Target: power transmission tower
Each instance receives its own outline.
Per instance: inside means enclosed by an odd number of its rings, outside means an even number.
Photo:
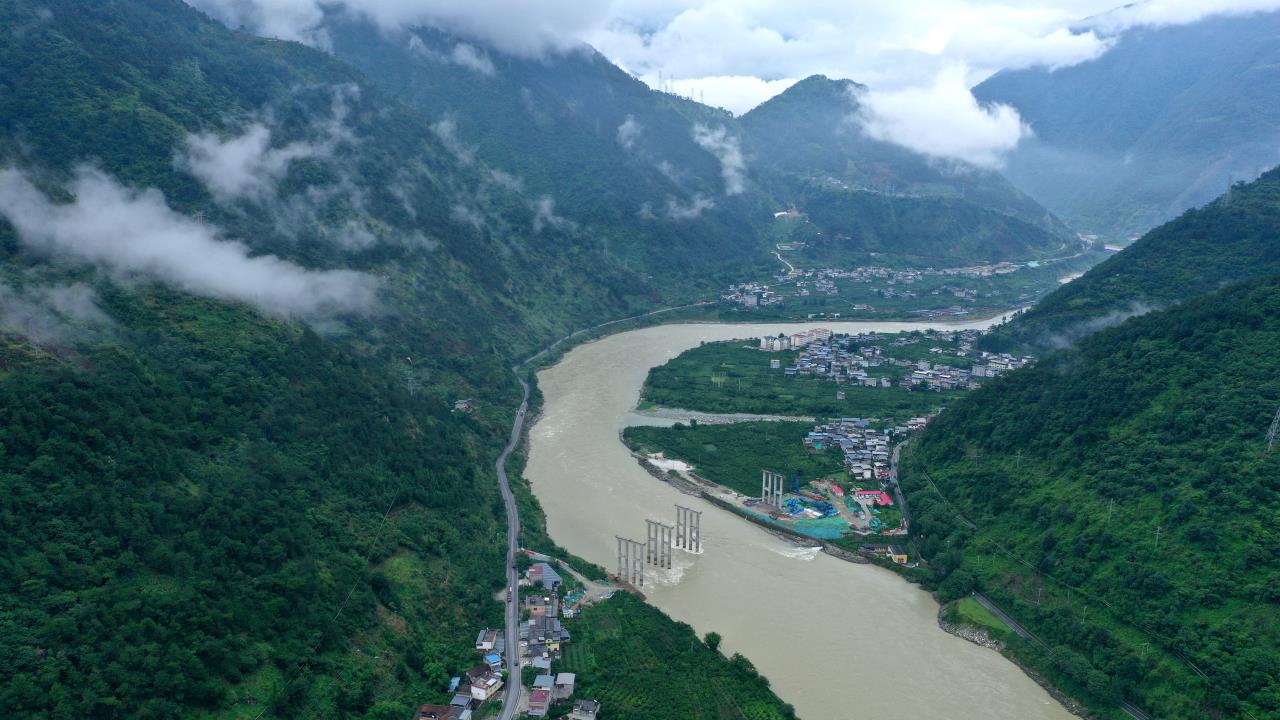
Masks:
[[[1267,452],[1270,453],[1275,443],[1279,431],[1280,433],[1280,408],[1278,408],[1276,413],[1270,426],[1267,438],[1268,443]]]
[[[1155,531],[1155,550],[1158,550],[1159,544],[1162,528],[1158,525]]]

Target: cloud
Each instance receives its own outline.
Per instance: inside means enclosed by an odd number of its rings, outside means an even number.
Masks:
[[[1109,50],[1114,41],[1100,38],[1092,32],[1075,33],[1063,26],[1045,34],[1031,34],[1012,28],[992,25],[987,27],[975,28],[951,38],[943,51],[946,56],[960,59],[971,67],[1009,69],[1042,66],[1052,69],[1073,65],[1094,59]]]
[[[450,214],[452,219],[456,222],[470,226],[477,230],[481,230],[485,225],[484,218],[479,211],[474,209],[463,203],[456,203],[451,208]]]
[[[714,200],[701,194],[697,194],[686,205],[672,197],[667,199],[665,211],[665,217],[674,220],[691,220],[700,217],[703,212],[715,207]]]
[[[241,134],[225,138],[213,133],[191,134],[186,139],[183,150],[175,158],[175,165],[199,179],[219,201],[224,203],[239,199],[264,200],[274,195],[277,183],[286,175],[292,162],[305,159],[331,156],[337,144],[354,142],[355,138],[344,124],[349,111],[346,100],[359,96],[358,86],[347,85],[333,88],[332,117],[315,124],[320,139],[315,142],[297,141],[281,147],[272,147],[272,131],[264,121],[254,121]]]
[[[369,312],[375,304],[376,283],[369,275],[345,270],[311,271],[272,255],[251,256],[245,245],[222,238],[217,229],[174,212],[157,189],[139,191],[124,187],[97,169],[80,167],[69,188],[76,200],[56,205],[17,169],[0,170],[0,212],[14,225],[23,243],[38,251],[80,259],[120,275],[146,274],[182,290],[204,296],[248,303],[270,314],[288,317],[310,317],[339,312]]]
[[[62,285],[15,288],[0,281],[0,329],[25,337],[38,344],[64,344],[79,339],[92,337],[102,330],[111,327],[113,323],[100,307],[93,289],[82,283]]]
[[[1080,30],[1090,29],[1106,34],[1114,34],[1133,27],[1148,26],[1185,25],[1213,16],[1235,16],[1280,10],[1280,0],[1148,0],[1127,4],[1086,19],[1073,26]]]
[[[532,204],[535,212],[533,223],[533,232],[537,234],[547,227],[562,231],[575,231],[577,226],[573,221],[556,214],[555,209],[555,200],[549,196],[542,196]]]
[[[184,153],[178,164],[205,184],[220,202],[244,198],[263,199],[274,193],[275,185],[287,172],[292,161],[317,156],[319,149],[307,142],[295,142],[281,148],[270,148],[271,130],[258,121],[250,125],[243,134],[225,139],[211,133],[187,136]]]
[[[457,136],[457,122],[451,118],[443,118],[432,125],[431,130],[445,147],[462,165],[469,166],[475,162],[475,149],[467,145]]]
[[[612,0],[485,0],[481,2],[458,2],[454,0],[186,0],[190,4],[233,27],[245,27],[258,34],[303,42],[324,48],[331,46],[323,26],[326,9],[368,19],[388,31],[424,25],[438,28],[488,44],[502,52],[528,57],[580,47],[584,34],[607,23],[612,16],[616,2]]]
[[[449,56],[454,63],[485,75],[491,76],[495,74],[496,68],[486,53],[467,43],[460,43],[455,45]]]
[[[857,117],[867,135],[875,139],[891,142],[931,157],[961,161],[982,168],[999,168],[1003,155],[1015,148],[1022,139],[1031,135],[1031,131],[1012,107],[999,104],[983,106],[970,93],[964,67],[954,67],[941,72],[929,86],[889,91],[867,90],[859,96],[860,106]]]
[[[784,91],[796,82],[798,78],[784,78],[773,80],[765,80],[751,75],[726,75],[668,80],[665,84],[670,91],[714,107],[724,108],[737,115],[742,114]],[[644,81],[656,87],[658,83],[657,75],[642,77]]]
[[[432,49],[417,34],[410,34],[408,44],[410,51],[419,56],[437,62],[455,64],[487,76],[492,76],[496,74],[496,67],[486,52],[470,44],[461,42],[454,45],[450,51],[442,52]]]
[[[258,35],[300,42],[328,49],[331,45],[328,34],[321,28],[325,15],[319,0],[185,0],[188,4],[223,22],[233,28],[244,28]]]
[[[738,137],[730,135],[724,126],[713,128],[700,123],[694,125],[692,132],[693,138],[698,145],[713,155],[719,160],[725,185],[724,191],[726,195],[734,195],[742,193],[745,188],[745,179],[746,163]]]
[[[962,63],[977,82],[1000,70],[1039,65],[1059,67],[1094,58],[1110,47],[1103,35],[1139,25],[1184,24],[1210,16],[1280,9],[1280,0],[1146,0],[1113,10],[1118,0],[915,0],[908,2],[793,0],[788,2],[728,0],[489,0],[469,3],[452,0],[186,0],[234,27],[244,26],[259,34],[330,46],[323,26],[326,9],[369,19],[388,31],[423,25],[437,27],[501,52],[528,57],[568,51],[587,43],[655,88],[668,87],[682,95],[706,96],[707,102],[741,113],[784,89],[791,80],[815,74],[852,79],[883,90],[923,86],[944,67]]]
[[[1041,344],[1052,349],[1064,349],[1072,346],[1081,339],[1096,332],[1118,325],[1134,317],[1140,316],[1162,308],[1133,299],[1127,308],[1114,310],[1102,316],[1091,318],[1080,322],[1068,327],[1057,333],[1050,334],[1044,337]]]
[[[616,135],[618,143],[627,150],[633,150],[640,135],[643,129],[642,125],[631,115],[627,115],[623,123],[618,126]]]

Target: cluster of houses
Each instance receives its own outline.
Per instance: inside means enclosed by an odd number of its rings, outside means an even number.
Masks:
[[[483,630],[477,640],[477,647],[484,655],[487,661],[468,670],[465,675],[451,679],[450,687],[453,697],[448,705],[421,705],[414,716],[414,720],[470,720],[483,703],[497,696],[504,685],[501,664],[501,648],[506,648],[501,631]]]
[[[795,341],[796,336],[763,337],[760,348],[767,351],[795,349],[802,349],[794,364],[784,369],[785,376],[811,376],[831,379],[840,384],[851,383],[873,387],[888,387],[892,384],[888,377],[872,377],[866,370],[884,365],[879,347],[859,347],[858,343],[878,336],[859,335],[835,340],[829,329],[816,329],[804,334],[808,336],[807,341],[798,345]]]
[[[538,673],[529,697],[527,716],[545,718],[554,702],[570,699],[574,691],[576,676],[572,673],[551,674],[551,662],[559,658],[563,647],[572,638],[560,619],[561,610],[559,594],[562,578],[548,563],[540,562],[529,567],[521,584],[533,590],[523,594],[522,604],[529,617],[519,626],[519,645],[523,666],[533,667]],[[505,661],[508,641],[503,630],[488,628],[479,631],[474,646],[482,661],[463,675],[452,679],[450,686],[453,697],[449,705],[422,705],[413,720],[469,720],[484,703],[495,698],[504,687]],[[600,707],[598,702],[585,700],[577,702],[570,717],[576,720],[595,720]]]
[[[960,368],[923,360],[911,360],[888,357],[878,343],[883,342],[884,336],[869,334],[835,338],[828,329],[817,329],[804,333],[762,337],[759,349],[766,351],[801,349],[793,365],[782,368],[785,376],[813,377],[830,379],[839,385],[849,384],[866,387],[890,387],[894,384],[886,372],[875,372],[876,368],[894,366],[909,369],[897,382],[899,386],[910,389],[926,389],[940,391],[977,389],[981,383],[981,378],[995,377],[1010,370],[1020,368],[1031,362],[1033,358],[973,351],[972,344],[977,334],[937,333],[937,341],[949,334],[948,342],[956,343],[959,347],[953,349],[931,348],[930,353],[940,354],[946,352],[973,358],[971,368]],[[919,342],[920,338],[899,338],[891,344],[897,346]],[[771,361],[771,368],[781,368],[779,361]],[[842,399],[843,392],[837,392],[837,399]]]
[[[520,644],[523,663],[537,671],[528,699],[527,716],[535,718],[546,717],[555,703],[570,699],[575,691],[576,675],[568,672],[552,673],[552,662],[560,659],[563,647],[571,641],[571,635],[561,622],[560,589],[563,577],[546,561],[533,564],[526,572],[523,584],[535,591],[524,593],[523,606],[529,617],[520,625]],[[595,700],[577,700],[569,716],[573,720],[595,720],[601,705]]]
[[[827,424],[815,426],[813,431],[809,432],[803,441],[806,448],[813,450],[838,450],[842,454],[845,467],[854,480],[887,480],[889,476],[889,466],[891,437],[888,431],[870,428],[870,420],[859,418],[842,418]]]
[[[762,337],[760,341],[760,349],[769,352],[776,352],[803,348],[818,343],[829,343],[832,337],[832,331],[825,328],[818,328],[789,335],[782,334]]]
[[[736,303],[749,308],[768,306],[781,303],[783,298],[775,292],[767,285],[759,283],[751,282],[738,285],[731,285],[721,298],[726,301]]]

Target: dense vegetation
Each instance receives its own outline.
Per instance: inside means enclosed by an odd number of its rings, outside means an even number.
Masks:
[[[673,622],[665,614],[625,592],[608,601],[591,607],[569,625],[575,640],[566,647],[564,659],[557,671],[577,673],[576,697],[599,699],[603,705],[601,716],[621,720],[646,720],[657,717],[705,720],[736,718],[747,720],[782,720],[796,717],[793,708],[779,700],[748,659],[735,653],[727,662],[717,649],[701,641],[687,624]]]
[[[886,388],[854,387],[815,377],[784,376],[782,369],[771,369],[769,360],[779,360],[783,368],[794,362],[797,351],[763,352],[743,340],[705,344],[685,352],[661,366],[651,369],[642,392],[642,402],[661,406],[716,413],[746,413],[825,417],[869,417],[897,423],[927,413],[957,397],[961,393],[906,389],[896,386]],[[904,368],[884,365],[869,374],[897,379],[903,375]],[[845,400],[837,400],[837,391],[845,393]]]
[[[865,138],[849,119],[856,107],[844,83],[812,77],[740,118],[675,95],[653,91],[588,48],[534,62],[484,48],[492,73],[443,61],[463,40],[433,30],[415,29],[412,42],[335,13],[328,21],[336,53],[367,72],[370,78],[431,117],[452,122],[458,139],[495,168],[521,178],[531,194],[547,194],[572,217],[588,223],[612,251],[656,273],[700,286],[711,275],[723,285],[769,268],[771,213],[793,205],[822,215],[825,234],[851,236],[850,249],[972,262],[1034,255],[1059,248],[1066,228],[1049,213],[994,172],[940,170],[929,160],[897,146]],[[728,186],[717,158],[693,139],[698,125],[719,132],[744,154],[741,188]],[[833,176],[879,193],[830,192],[809,179]]]
[[[910,202],[911,198],[945,198],[953,201],[938,206],[959,208],[956,213],[973,223],[952,225],[963,234],[983,235],[985,224],[1001,225],[1014,218],[1027,232],[1019,249],[1023,251],[1053,242],[1045,233],[1065,237],[1066,227],[1040,205],[1011,186],[999,173],[971,168],[950,167],[896,145],[870,138],[859,125],[858,116],[865,87],[849,80],[835,80],[818,75],[805,78],[741,117],[752,155],[771,170],[770,182],[779,198],[809,211],[815,189],[848,191],[854,203],[865,190],[879,195],[882,206],[898,206],[907,211],[922,204]],[[874,226],[882,231],[893,231],[893,224]],[[826,181],[811,185],[810,180]]]
[[[1192,23],[1133,27],[1110,39],[1114,45],[1097,59],[1068,67],[1039,67],[1001,72],[973,89],[979,101],[1013,105],[1035,132],[1011,155],[1005,172],[1017,185],[1082,232],[1102,234],[1106,239],[1125,239],[1140,234],[1190,208],[1210,201],[1233,181],[1251,178],[1280,161],[1274,138],[1280,133],[1280,82],[1276,82],[1280,51],[1274,39],[1280,28],[1280,12],[1210,17]]]
[[[895,197],[868,190],[849,190],[821,182],[804,184],[802,207],[811,221],[825,232],[826,237],[811,244],[819,246],[824,254],[838,257],[849,254],[904,255],[916,264],[925,262],[939,266],[955,266],[1068,253],[1069,242],[1018,218],[994,212],[960,199],[948,197]]]
[[[1116,323],[1128,316],[1172,305],[1236,281],[1280,271],[1280,170],[1272,170],[1250,184],[1237,184],[1230,192],[1204,208],[1193,210],[1151,232],[1121,252],[1051,294],[1014,321],[983,341],[994,347],[1031,346],[1040,349],[1065,345],[1099,328]]]
[[[258,254],[272,253],[305,269],[354,269],[379,279],[379,306],[370,314],[313,318],[310,325],[265,316],[246,305],[176,292],[145,273],[127,278],[69,257],[31,249],[7,221],[0,220],[0,654],[0,716],[15,718],[300,717],[404,718],[420,702],[445,699],[447,677],[472,664],[474,630],[501,618],[491,594],[502,582],[503,512],[491,467],[517,396],[511,362],[574,326],[656,305],[664,297],[588,231],[544,209],[519,187],[498,186],[489,168],[457,156],[426,117],[388,97],[345,63],[315,49],[233,33],[177,0],[0,1],[0,162],[22,170],[60,203],[75,167],[87,161],[124,187],[160,190],[165,205]],[[239,138],[258,124],[269,132],[271,148],[320,147],[290,163],[261,197],[220,198],[181,162],[188,137]],[[68,286],[91,312],[67,315],[63,305],[29,306]],[[450,412],[460,396],[479,401],[474,416]]]
[[[501,508],[492,474],[473,462],[473,447],[488,438],[425,395],[409,395],[371,363],[342,352],[308,330],[266,322],[241,308],[165,295],[148,307],[121,296],[113,307],[124,342],[148,346],[146,354],[111,345],[0,377],[0,572],[0,652],[7,674],[0,691],[0,713],[7,717],[159,718],[223,709],[229,715],[365,714],[381,703],[407,706],[413,698],[441,693],[449,671],[461,668],[477,620],[498,618],[498,606],[487,597],[501,582]]]
[[[762,468],[797,476],[802,484],[834,474],[843,476],[842,456],[836,451],[808,451],[802,443],[813,424],[800,422],[743,422],[728,424],[677,424],[671,427],[636,426],[624,429],[624,439],[628,445],[642,452],[663,452],[666,457],[684,461],[692,465],[699,476],[749,496],[760,495]]]
[[[1268,449],[1267,431],[1280,400],[1280,375],[1274,350],[1280,340],[1280,278],[1271,276],[1132,320],[988,385],[940,415],[904,458],[902,481],[912,511],[914,536],[947,598],[979,586],[1048,644],[1049,650],[1034,650],[1032,660],[1064,687],[1106,713],[1123,697],[1158,717],[1280,717],[1280,455]]]

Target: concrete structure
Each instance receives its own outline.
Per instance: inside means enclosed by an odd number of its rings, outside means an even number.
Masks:
[[[566,672],[562,672],[556,675],[553,690],[553,700],[565,700],[572,696],[576,685],[576,674]]]
[[[472,683],[470,690],[472,699],[482,702],[486,701],[494,697],[503,686],[502,679],[498,676],[490,673],[480,677],[477,681]]]
[[[598,714],[600,709],[600,702],[593,700],[577,700],[569,716],[569,720],[596,720]]]
[[[696,553],[701,552],[700,527],[700,518],[702,513],[682,506],[676,505],[677,514],[675,536],[675,547]]]
[[[542,688],[535,688],[530,694],[527,713],[529,717],[545,717],[549,709],[552,699],[550,690]]]
[[[761,500],[764,505],[776,508],[781,508],[783,500],[784,491],[785,475],[765,469],[762,472],[762,487]]]
[[[644,586],[644,565],[643,556],[645,545],[627,538],[615,536],[618,542],[618,577],[620,581],[638,587]]]
[[[672,567],[672,538],[674,527],[654,520],[647,520],[646,562],[655,566],[668,569]]]

